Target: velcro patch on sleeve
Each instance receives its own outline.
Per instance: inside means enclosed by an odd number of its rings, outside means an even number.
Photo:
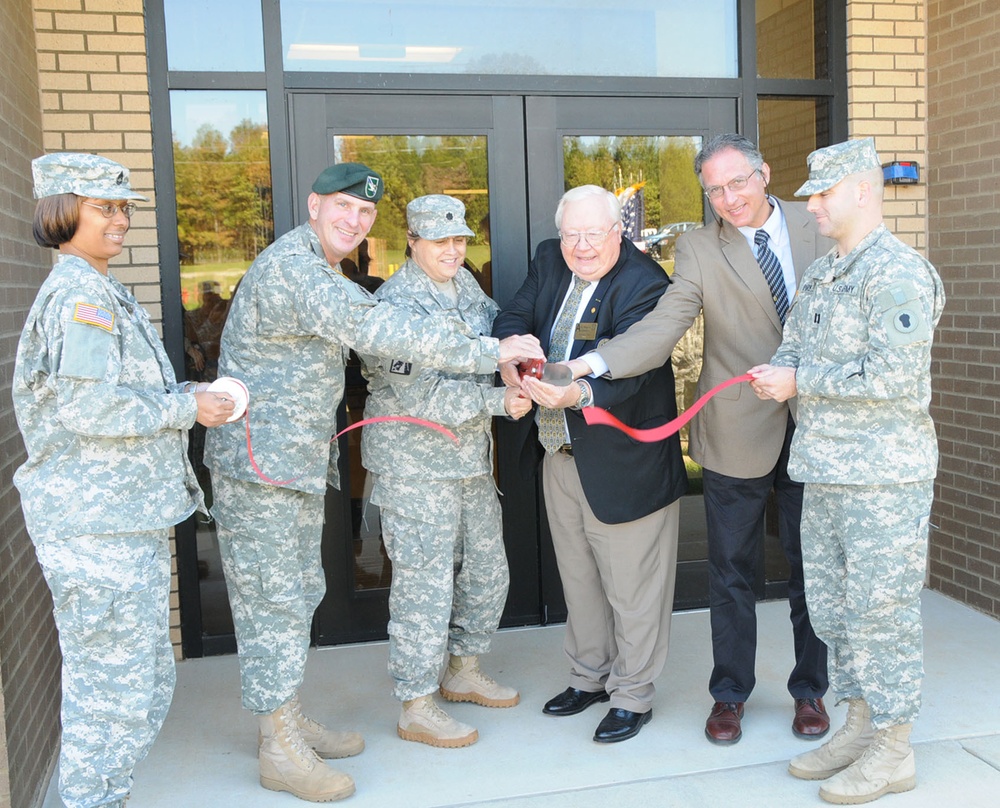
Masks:
[[[394,375],[409,376],[412,374],[412,363],[407,361],[397,359],[389,361],[389,373]]]
[[[73,321],[79,323],[100,328],[110,333],[113,331],[114,319],[114,314],[109,310],[93,304],[78,302],[75,306]]]
[[[890,346],[897,347],[925,341],[930,338],[930,327],[923,314],[919,297],[914,286],[909,281],[901,281],[878,296],[877,303],[881,311],[881,318]]]
[[[88,324],[72,322],[67,325],[63,342],[61,357],[58,366],[58,375],[70,378],[97,380],[103,379],[108,372],[109,358],[114,338],[111,332]]]

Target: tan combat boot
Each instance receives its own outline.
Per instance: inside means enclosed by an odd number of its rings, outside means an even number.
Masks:
[[[397,728],[398,736],[405,740],[414,741],[442,748],[455,748],[468,746],[478,741],[478,733],[476,729],[452,718],[435,703],[433,696],[428,695],[409,701],[403,702],[401,714]]]
[[[899,793],[911,790],[916,786],[914,753],[909,743],[912,724],[901,724],[877,731],[874,740],[857,761],[824,784],[819,793],[822,799],[835,804],[852,805],[870,802],[888,793]]]
[[[365,744],[361,735],[355,732],[330,730],[318,722],[303,714],[298,693],[287,704],[303,739],[321,758],[336,759],[355,756],[364,750]]]
[[[848,704],[848,714],[844,725],[824,744],[818,748],[797,756],[790,761],[788,772],[799,779],[813,780],[826,779],[843,770],[858,760],[872,742],[875,734],[871,721],[870,708],[863,699],[849,699]]]
[[[449,701],[458,702],[471,702],[488,707],[510,707],[519,703],[519,694],[515,689],[499,684],[479,669],[478,656],[462,657],[450,655],[448,666],[440,686],[440,694]]]
[[[275,791],[286,791],[301,799],[316,802],[330,802],[350,796],[355,792],[354,782],[348,775],[329,768],[303,740],[288,702],[273,713],[258,717],[260,732],[262,739],[258,754],[259,760],[260,782],[263,787]]]

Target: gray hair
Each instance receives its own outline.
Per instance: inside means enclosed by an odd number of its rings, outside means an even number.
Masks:
[[[742,135],[734,133],[725,133],[714,136],[706,142],[695,158],[694,163],[694,170],[700,181],[703,164],[721,152],[727,149],[733,149],[744,155],[753,170],[760,170],[764,163],[764,158],[754,143]]]
[[[560,230],[565,208],[567,204],[579,201],[592,197],[602,198],[605,202],[608,213],[614,223],[619,223],[621,219],[621,207],[617,198],[613,193],[595,185],[583,185],[571,189],[564,193],[558,204],[555,214],[556,229]]]

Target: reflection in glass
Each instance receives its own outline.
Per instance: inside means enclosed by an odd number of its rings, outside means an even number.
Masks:
[[[462,200],[466,207],[466,220],[476,236],[469,239],[466,264],[487,294],[491,294],[492,283],[489,236],[489,211],[487,141],[485,136],[423,135],[352,135],[334,137],[335,162],[361,162],[382,173],[387,194],[378,202],[378,214],[369,236],[356,253],[340,263],[344,274],[373,291],[402,265],[406,256],[406,204],[415,197],[435,193],[446,194]],[[378,507],[369,503],[371,479],[360,462],[360,429],[347,433],[348,478],[343,484],[350,495],[354,553],[353,590],[387,588],[391,581],[391,566],[382,541]],[[368,389],[353,351],[347,366],[345,400],[349,425],[363,419]]]
[[[703,0],[695,5],[683,0],[634,0],[626,5],[597,0],[550,0],[535,4],[520,0],[456,0],[446,3],[417,0],[368,0],[364,3],[344,0],[281,0],[281,21],[284,67],[291,71],[321,71],[410,73],[465,73],[538,75],[661,76],[735,77],[737,73],[737,0]]]
[[[614,191],[623,202],[623,219],[626,234],[641,248],[648,251],[655,246],[655,254],[668,272],[672,271],[672,245],[678,234],[701,223],[703,216],[702,189],[693,171],[693,161],[701,142],[701,138],[673,136],[572,136],[563,138],[565,189],[587,184],[593,184]]]
[[[825,79],[829,77],[827,15],[827,0],[793,0],[771,1],[759,0],[756,5],[757,61],[758,76],[769,78],[798,79]]]
[[[758,101],[759,148],[771,169],[770,192],[781,199],[794,199],[794,192],[808,179],[807,156],[811,151],[830,145],[830,99],[802,98],[779,98],[761,97]]]
[[[461,199],[466,207],[466,220],[477,235],[469,241],[467,260],[488,295],[491,287],[489,239],[486,136],[430,135],[349,135],[334,138],[335,162],[361,162],[382,173],[386,194],[378,205],[378,216],[367,240],[368,274],[387,279],[405,261],[406,237],[406,204],[418,196],[434,193],[447,194]]]
[[[622,203],[623,228],[626,236],[671,274],[674,266],[674,245],[679,234],[702,226],[704,213],[703,191],[693,169],[694,158],[701,146],[701,137],[667,136],[574,136],[563,138],[565,190],[585,184],[594,184],[614,192]],[[678,561],[697,561],[706,557],[706,531],[701,503],[701,469],[687,456],[688,430],[686,426],[680,433],[690,484],[689,496],[682,500]],[[674,348],[673,361],[678,412],[682,413],[693,403],[697,381],[700,374],[703,343],[703,324],[700,316]]]
[[[261,1],[257,0],[163,0],[166,34],[168,69],[178,71],[264,71],[264,62]]]
[[[185,374],[188,380],[211,381],[217,378],[220,341],[233,292],[254,257],[274,240],[267,122],[263,92],[173,91],[170,95],[182,304],[184,311]],[[232,634],[233,628],[214,526],[198,514],[196,533],[203,630],[206,635]],[[211,478],[203,460],[205,428],[196,424],[190,432],[189,454],[210,507],[212,502]]]

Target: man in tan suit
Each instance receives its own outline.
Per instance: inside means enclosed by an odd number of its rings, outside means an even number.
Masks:
[[[783,318],[804,269],[834,245],[818,234],[815,220],[801,203],[782,202],[766,193],[771,170],[753,143],[738,134],[712,137],[695,159],[695,171],[719,220],[679,237],[672,283],[651,313],[623,333],[572,363],[576,377],[592,374],[621,378],[643,373],[668,361],[677,342],[703,311],[705,327],[703,365],[698,384],[698,395],[762,362],[766,362],[781,342]],[[789,596],[796,662],[787,684],[795,703],[793,733],[810,740],[827,733],[830,721],[821,699],[827,690],[826,649],[812,630],[805,602],[799,530],[803,486],[787,477],[787,459],[795,421],[787,403],[758,400],[747,385],[736,385],[716,395],[693,420],[690,435],[690,457],[703,466],[704,499],[707,518],[711,616],[714,664],[709,686],[715,702],[706,724],[706,734],[713,743],[731,744],[741,740],[744,705],[755,684],[756,625],[754,583],[761,549],[765,503],[772,489],[777,496],[780,540],[790,565]]]

